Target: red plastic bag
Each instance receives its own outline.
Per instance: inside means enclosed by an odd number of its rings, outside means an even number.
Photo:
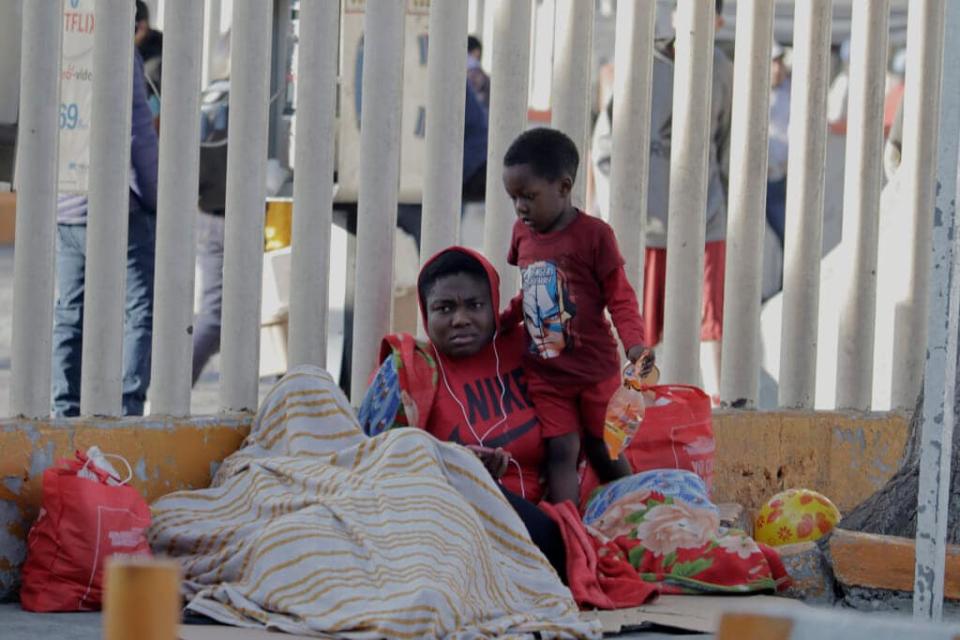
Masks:
[[[634,472],[665,468],[674,468],[692,471],[703,479],[709,492],[712,486],[714,467],[715,442],[712,427],[712,409],[709,396],[697,387],[683,385],[661,385],[646,388],[647,399],[644,418],[641,426],[625,452]],[[593,469],[587,464],[581,480],[581,505],[585,505],[588,498],[599,484]]]
[[[74,460],[64,459],[43,473],[41,511],[29,534],[27,558],[22,571],[21,604],[25,610],[38,612],[99,610],[102,599],[103,570],[107,558],[114,554],[135,555],[150,555],[150,549],[144,533],[150,524],[150,512],[146,502],[136,489],[126,484],[130,479],[123,480],[92,464],[86,455],[78,451]]]

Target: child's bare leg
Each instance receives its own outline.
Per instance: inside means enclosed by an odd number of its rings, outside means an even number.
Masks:
[[[575,505],[579,505],[579,478],[577,472],[577,465],[580,449],[580,435],[575,432],[560,436],[546,439],[546,452],[547,456],[546,475],[548,490],[548,499],[551,503],[558,504],[567,500],[572,501]]]

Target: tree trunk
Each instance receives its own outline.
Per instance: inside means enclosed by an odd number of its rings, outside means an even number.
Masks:
[[[924,395],[921,391],[911,419],[909,437],[901,467],[885,486],[846,515],[839,526],[845,529],[876,534],[915,538],[916,534],[918,498],[918,482],[920,458],[920,443]],[[952,444],[951,485],[948,520],[947,543],[960,545],[960,423],[955,427]],[[960,416],[960,390],[958,388],[953,409],[955,418]]]

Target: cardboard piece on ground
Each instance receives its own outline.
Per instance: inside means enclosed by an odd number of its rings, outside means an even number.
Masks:
[[[780,597],[765,595],[741,596],[717,596],[665,595],[650,604],[634,608],[608,611],[583,612],[583,618],[594,619],[600,620],[604,633],[617,633],[626,629],[650,625],[656,625],[680,630],[704,633],[716,633],[722,613],[733,611],[746,610],[756,612],[768,609],[780,611],[790,607],[807,608],[803,603]]]

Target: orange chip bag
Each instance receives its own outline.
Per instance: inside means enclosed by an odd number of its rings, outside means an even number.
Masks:
[[[646,405],[643,392],[644,381],[640,379],[639,370],[633,365],[628,363],[623,372],[623,384],[614,394],[609,401],[606,413],[603,438],[611,460],[617,459],[623,451],[627,448],[637,432],[643,420]]]

